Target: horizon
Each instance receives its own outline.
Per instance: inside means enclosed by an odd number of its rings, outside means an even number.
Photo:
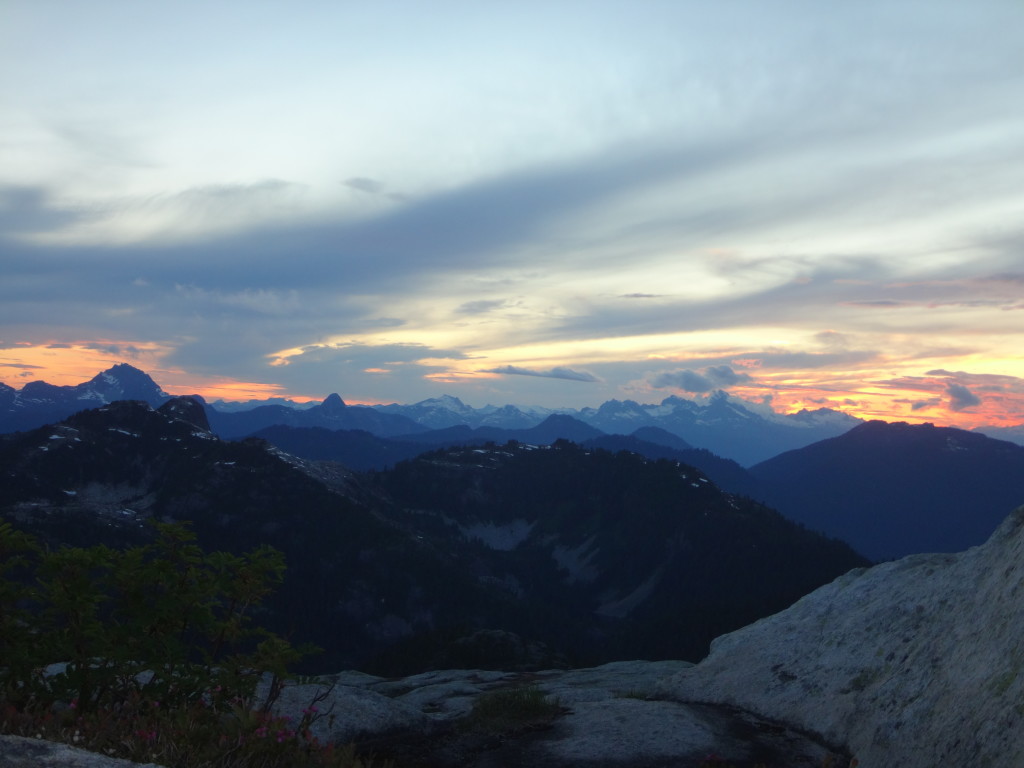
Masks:
[[[551,408],[595,407],[609,400],[697,399],[717,390],[783,414],[826,407],[861,418],[972,427],[1024,424],[1023,174],[1024,48],[1018,41],[1024,5],[996,0],[825,5],[794,0],[771,4],[653,0],[634,8],[611,0],[481,7],[451,0],[425,5],[403,0],[362,7],[316,0],[296,6],[184,0],[170,9],[104,0],[86,5],[10,4],[0,34],[0,333],[0,380],[18,388],[31,379],[72,386],[121,361],[147,371],[165,391],[234,402],[275,397],[310,402],[336,392],[352,404],[413,403],[448,393],[473,406],[513,403]]]
[[[186,397],[198,395],[211,406],[219,402],[228,405],[241,405],[250,402],[261,402],[271,399],[289,400],[297,405],[308,405],[312,403],[321,403],[333,395],[340,396],[346,406],[359,406],[372,407],[388,405],[414,405],[425,400],[458,396],[443,394],[417,401],[397,402],[363,402],[346,398],[340,393],[330,393],[320,398],[312,397],[305,400],[298,400],[272,395],[265,398],[253,398],[245,400],[226,400],[218,396],[195,391],[170,391],[147,372],[125,361],[118,361],[89,377],[69,383],[57,384],[40,379],[22,383],[22,387],[33,382],[41,382],[58,386],[74,386],[86,383],[119,365],[126,365],[146,375],[166,394],[173,397]],[[792,415],[802,410],[813,411],[818,408],[799,409],[794,411],[781,411],[772,407],[771,403],[751,401],[725,390],[716,390],[710,393],[686,396],[668,395],[656,402],[634,401],[643,406],[658,406],[671,397],[677,397],[704,406],[714,397],[723,395],[729,399],[739,401],[744,408],[763,415],[766,411],[776,415]],[[527,403],[467,403],[463,404],[475,409],[490,407],[514,406],[528,410],[535,409],[557,411],[580,411],[589,406],[578,406],[566,405],[559,408],[553,408]],[[883,421],[889,423],[927,424],[938,427],[958,427],[954,423],[938,423],[928,420],[911,420],[863,419],[863,421]],[[831,410],[850,416],[855,415],[837,408]],[[1024,423],[998,426],[1024,426]],[[981,425],[975,428],[983,431],[984,426],[998,425]]]

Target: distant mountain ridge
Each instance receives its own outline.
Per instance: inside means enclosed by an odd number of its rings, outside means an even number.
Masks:
[[[782,415],[718,392],[702,404],[671,395],[655,405],[611,399],[597,408],[565,409],[530,408],[511,405],[474,408],[449,395],[409,405],[349,406],[335,393],[318,405],[294,407],[275,401],[250,401],[244,408],[237,404],[205,405],[212,430],[222,437],[234,439],[277,425],[331,429],[363,430],[380,437],[423,435],[438,429],[469,429],[530,430],[552,416],[569,417],[605,434],[629,434],[646,427],[662,430],[697,448],[705,449],[748,466],[785,451],[839,435],[862,421],[829,408]],[[118,364],[83,384],[72,387],[55,387],[44,382],[31,382],[19,390],[0,384],[0,433],[25,430],[61,420],[79,410],[121,399],[138,399],[156,407],[171,398],[147,374],[127,364]]]
[[[331,394],[321,404],[300,410],[281,405],[265,405],[250,410],[224,413],[207,405],[207,409],[212,431],[226,439],[237,439],[274,425],[285,425],[295,427],[316,427],[335,430],[364,430],[380,436],[387,437],[428,431],[427,428],[400,414],[382,413],[367,406],[349,406],[336,394]]]
[[[955,552],[984,542],[1008,513],[1024,503],[1024,446],[949,427],[873,421],[861,424],[843,435],[776,456],[748,470],[760,483],[761,498],[789,518],[848,542],[858,551],[878,561],[920,552]]]
[[[121,400],[140,400],[156,408],[171,398],[145,372],[122,362],[98,374],[87,382],[71,386],[59,386],[40,381],[29,382],[19,390],[0,383],[0,432],[11,432],[32,429],[47,423],[59,421],[79,411]]]
[[[382,437],[363,430],[332,430],[315,427],[271,426],[253,433],[252,437],[263,439],[291,454],[313,461],[337,461],[354,470],[380,470],[394,466],[397,462],[413,458],[430,449],[461,446],[468,447],[514,442],[542,446],[550,445],[559,440],[569,440],[587,448],[597,448],[612,452],[627,451],[652,459],[669,459],[697,467],[724,490],[756,497],[758,486],[752,475],[735,462],[718,456],[704,449],[693,448],[677,436],[655,427],[644,427],[629,435],[608,435],[572,417],[554,414],[530,429],[472,428],[462,425],[392,438]]]
[[[785,451],[838,435],[862,422],[862,420],[831,409],[803,410],[795,414],[780,414],[761,409],[751,410],[750,405],[719,390],[703,404],[673,396],[667,397],[657,404],[641,404],[631,400],[609,400],[597,408],[560,409],[521,408],[517,406],[472,408],[453,397],[437,398],[406,406],[394,404],[376,407],[390,413],[406,415],[422,424],[436,428],[464,425],[472,427],[525,428],[535,426],[554,414],[570,416],[607,434],[632,434],[638,429],[650,427],[672,434],[694,447],[703,448],[747,466]]]

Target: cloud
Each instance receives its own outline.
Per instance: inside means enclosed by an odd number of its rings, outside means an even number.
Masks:
[[[506,306],[509,303],[505,300],[477,300],[464,303],[454,311],[459,314],[467,314],[471,315],[484,314],[496,309]]]
[[[994,274],[980,280],[985,281],[999,283],[1008,283],[1014,285],[1024,283],[1024,273],[1020,272],[1014,273],[1006,273]]]
[[[760,353],[754,352],[735,356],[734,360],[754,362],[760,368],[808,370],[850,365],[872,360],[878,356],[877,352],[866,350],[856,350],[820,353],[810,352],[793,352],[770,349]]]
[[[849,346],[851,342],[849,335],[831,330],[816,333],[814,336],[815,341],[830,350],[835,351],[845,351]]]
[[[675,371],[658,374],[651,380],[651,385],[657,388],[675,388],[690,392],[706,392],[718,389],[727,389],[731,387],[753,381],[752,377],[747,374],[734,371],[731,367],[724,365],[719,366],[710,366],[704,369],[702,374],[690,369],[682,369]]]
[[[111,356],[128,358],[133,360],[141,358],[143,353],[139,348],[133,345],[101,343],[84,343],[80,345],[86,349],[94,350]]]
[[[601,380],[586,371],[578,371],[563,367],[557,367],[544,371],[530,369],[517,366],[508,365],[480,371],[486,373],[519,375],[587,382],[597,382]]]
[[[286,315],[293,316],[301,312],[303,306],[297,291],[281,291],[270,289],[232,291],[208,291],[192,285],[176,285],[175,290],[186,301],[200,305],[219,308],[229,308],[236,313],[243,315],[266,315],[277,316]]]
[[[380,194],[385,190],[385,186],[382,182],[366,177],[352,177],[345,180],[343,184],[348,187],[358,191],[370,194]]]
[[[933,397],[934,398],[921,399],[893,398],[892,403],[903,405],[909,405],[911,410],[915,412],[932,408],[939,407],[942,403],[941,398]]]
[[[944,369],[934,369],[926,372],[926,376],[936,376],[946,378],[956,383],[986,392],[1002,392],[1024,394],[1024,378],[1002,374],[980,374],[963,371],[951,371]]]
[[[40,233],[61,229],[82,219],[84,212],[60,206],[53,202],[50,190],[40,186],[0,186],[0,241],[11,236]]]
[[[380,328],[388,328],[397,327],[405,325],[408,321],[400,318],[386,317],[379,317],[366,320],[368,326]]]
[[[951,382],[946,385],[946,392],[949,397],[949,408],[954,411],[961,411],[981,404],[981,399],[974,394],[965,386]]]
[[[687,25],[693,59],[656,55],[650,35],[675,52],[680,26],[614,14],[633,33],[599,49],[594,60],[617,69],[625,39],[633,42],[615,91],[590,87],[607,81],[583,63],[579,90],[553,77],[578,57],[532,58],[541,82],[514,68],[514,82],[484,68],[477,94],[460,79],[452,95],[426,90],[409,99],[386,77],[367,86],[381,112],[349,106],[344,127],[325,123],[303,110],[273,115],[245,140],[182,109],[179,121],[132,122],[147,94],[124,95],[132,120],[119,122],[104,110],[117,88],[93,104],[98,125],[125,125],[108,141],[85,128],[63,133],[104,162],[59,174],[25,142],[27,178],[61,178],[59,185],[0,189],[0,230],[19,237],[101,222],[111,233],[125,219],[159,223],[110,244],[73,246],[55,237],[7,248],[0,278],[0,327],[46,339],[154,339],[176,348],[169,362],[192,372],[213,371],[258,381],[272,352],[303,348],[280,373],[331,382],[358,364],[414,380],[427,368],[416,355],[463,352],[371,344],[319,352],[318,341],[341,338],[382,340],[388,326],[404,325],[400,338],[488,352],[498,346],[612,340],[604,366],[587,358],[502,351],[489,359],[548,360],[549,371],[506,368],[505,373],[552,378],[605,377],[617,362],[629,383],[664,371],[665,384],[697,392],[738,385],[718,368],[845,369],[885,356],[895,377],[907,357],[923,349],[921,325],[959,322],[961,309],[988,314],[1021,281],[1019,245],[992,244],[1020,171],[1010,73],[1022,57],[1007,24],[984,36],[984,51],[945,44],[961,35],[959,20],[976,34],[988,25],[966,11],[931,20],[918,32],[912,13],[889,13],[864,36],[839,34],[833,11],[803,16],[796,26],[780,11],[752,7]],[[124,181],[117,155],[131,137],[155,170]],[[530,317],[510,320],[496,296],[507,290],[530,301]],[[416,195],[399,205],[384,204],[390,188],[381,179],[401,179]],[[374,37],[373,46],[402,72],[404,52]],[[652,351],[685,362],[650,363],[645,355],[660,334],[676,340]],[[175,143],[205,166],[197,174],[163,147]],[[995,227],[968,219],[972,206],[991,210]],[[208,143],[187,142],[186,121],[201,127]],[[585,23],[610,24],[604,6],[586,15]],[[557,389],[559,384],[520,380],[508,386]],[[1000,334],[963,322],[974,331],[969,343]],[[921,398],[943,392],[944,382],[932,380]],[[989,385],[956,377],[974,395]],[[495,122],[493,132],[466,130],[484,119]],[[432,116],[389,110],[427,105]],[[241,163],[243,145],[251,145],[261,156]],[[881,11],[842,11],[863,22]],[[343,163],[328,145],[353,147]],[[431,117],[445,126],[438,134],[422,130]],[[139,197],[104,200],[129,188]],[[953,331],[930,346],[953,345]],[[514,275],[516,288],[492,288]],[[431,68],[446,57],[418,57]],[[779,335],[755,336],[769,324]]]
[[[907,302],[892,300],[860,300],[858,301],[848,301],[843,303],[853,306],[882,308],[892,308],[909,306]]]
[[[469,356],[460,350],[436,348],[424,344],[408,343],[374,344],[352,343],[313,344],[302,348],[299,354],[289,356],[282,360],[288,365],[329,362],[351,364],[360,368],[377,367],[405,363],[413,363],[426,359],[468,359]]]

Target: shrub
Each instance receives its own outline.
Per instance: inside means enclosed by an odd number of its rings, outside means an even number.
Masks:
[[[475,701],[470,715],[467,720],[467,727],[495,731],[509,731],[546,726],[562,711],[558,700],[550,700],[537,686],[529,685],[496,689],[480,695]]]
[[[103,546],[43,551],[32,538],[0,520],[0,732],[58,740],[110,755],[178,767],[364,766],[352,750],[319,744],[309,731],[313,721],[322,715],[311,703],[298,723],[269,713],[284,683],[287,668],[309,651],[253,625],[252,614],[285,573],[283,556],[267,546],[241,556],[221,552],[205,553],[195,544],[192,532],[182,525],[157,525],[157,539],[149,545],[119,551]],[[255,699],[256,684],[265,674],[271,678],[270,692],[262,702]]]

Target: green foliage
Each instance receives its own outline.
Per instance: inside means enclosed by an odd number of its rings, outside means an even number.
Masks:
[[[60,740],[107,754],[176,766],[364,766],[352,751],[319,744],[309,728],[321,715],[312,704],[297,724],[269,712],[284,683],[288,667],[308,652],[252,624],[252,613],[283,577],[285,565],[281,554],[266,546],[240,556],[222,552],[206,553],[195,544],[193,533],[181,525],[159,525],[155,542],[121,551],[102,546],[45,551],[30,537],[0,521],[0,732]],[[266,674],[272,682],[263,701],[255,700],[257,683]]]
[[[32,652],[35,644],[36,632],[32,630],[26,603],[30,596],[29,583],[32,565],[38,555],[38,547],[32,538],[14,528],[8,523],[0,521],[0,658],[5,668],[5,673],[0,675],[0,697],[7,700],[16,695],[19,682],[30,679],[36,659]]]
[[[548,699],[541,689],[531,685],[492,690],[483,694],[475,700],[472,711],[466,723],[467,727],[473,729],[503,732],[541,727],[545,726],[561,713],[561,707],[557,700]]]

